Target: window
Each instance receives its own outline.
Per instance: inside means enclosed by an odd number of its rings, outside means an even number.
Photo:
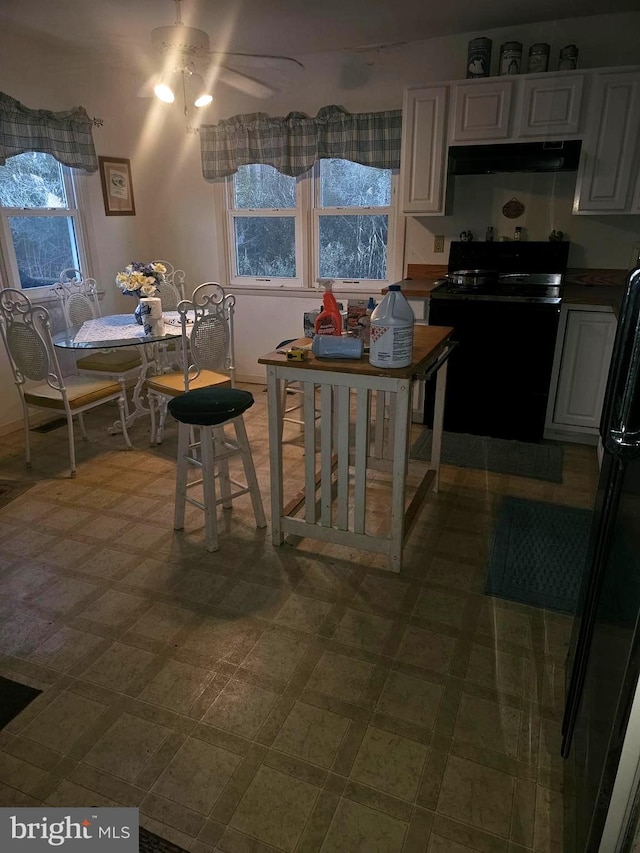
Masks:
[[[269,165],[242,166],[227,182],[228,237],[231,283],[279,286],[309,286],[319,278],[330,278],[350,286],[380,284],[388,280],[392,268],[395,177],[392,170],[375,168],[340,159],[323,159],[308,173],[297,179],[283,175]]]
[[[8,158],[0,170],[0,217],[2,246],[9,286],[31,289],[53,285],[63,268],[85,269],[80,221],[71,171],[48,154],[37,152],[28,152]]]

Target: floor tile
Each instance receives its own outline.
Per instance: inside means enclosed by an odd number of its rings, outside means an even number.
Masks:
[[[128,714],[122,714],[84,757],[84,762],[114,776],[132,782],[171,732],[164,727]]]
[[[156,658],[154,654],[130,645],[126,645],[116,642],[108,649],[82,673],[82,678],[96,684],[120,692],[124,692],[132,682],[139,678]]]
[[[422,679],[411,676],[401,672],[390,672],[377,704],[377,709],[382,712],[433,729],[443,689],[441,686]]]
[[[331,609],[332,605],[324,601],[297,594],[291,594],[278,612],[274,619],[276,623],[284,625],[314,634],[318,631],[325,617]]]
[[[203,716],[203,722],[246,738],[254,738],[267,718],[279,695],[275,692],[253,683],[231,678],[227,684]]]
[[[500,705],[479,697],[463,693],[458,711],[453,737],[481,748],[503,753],[515,759],[518,754],[518,742],[522,712],[507,705]]]
[[[509,836],[511,813],[515,781],[512,777],[494,769],[455,756],[449,755],[437,807],[438,812],[505,838]]]
[[[343,643],[373,651],[380,650],[393,624],[391,620],[374,614],[347,609],[333,635],[333,639]]]
[[[137,695],[139,699],[167,708],[181,714],[185,714],[202,693],[212,677],[212,673],[204,669],[174,660],[169,660],[162,667]]]
[[[422,619],[443,623],[457,628],[461,624],[466,598],[446,593],[430,587],[421,590],[413,610],[413,615]]]
[[[294,850],[312,810],[320,789],[308,783],[291,777],[271,768],[261,767],[244,795],[230,822],[231,826],[263,842],[270,844],[290,853]]]
[[[54,699],[21,731],[21,735],[35,741],[52,748],[62,753],[66,753],[73,743],[91,726],[96,723],[102,713],[106,710],[106,706],[100,703],[71,692],[65,692]]]
[[[435,671],[447,673],[455,645],[455,639],[449,636],[409,625],[406,628],[397,653],[397,658],[403,661]]]
[[[305,653],[308,646],[306,642],[285,637],[272,633],[268,633],[259,638],[245,658],[242,665],[249,670],[283,680],[288,680]]]
[[[354,703],[358,702],[373,670],[373,665],[365,661],[341,654],[325,651],[316,665],[307,682],[308,688]]]
[[[523,693],[526,666],[527,662],[525,659],[491,647],[473,644],[471,650],[465,677],[468,680],[499,691],[519,696]]]
[[[362,783],[410,801],[415,798],[427,752],[427,748],[422,744],[374,727],[368,727],[352,769],[351,777]]]
[[[153,787],[153,792],[204,814],[208,814],[239,763],[240,757],[216,746],[190,737],[174,757]]]
[[[408,825],[379,811],[343,798],[339,804],[321,849],[321,853],[394,853],[399,853],[402,849]]]
[[[294,706],[281,728],[273,744],[274,748],[328,769],[331,765],[349,724],[349,720],[329,711],[298,701]]]

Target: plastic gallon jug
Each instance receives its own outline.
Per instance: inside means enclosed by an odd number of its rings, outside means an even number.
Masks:
[[[378,367],[399,368],[411,365],[413,346],[414,314],[409,304],[401,292],[399,285],[391,285],[387,294],[371,314],[370,327],[370,352],[369,359],[371,364]]]

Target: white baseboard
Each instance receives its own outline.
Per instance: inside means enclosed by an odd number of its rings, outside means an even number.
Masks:
[[[544,439],[549,439],[562,442],[583,444],[595,446],[598,442],[599,436],[587,433],[569,431],[565,432],[561,430],[553,429],[545,429],[544,434]]]
[[[254,375],[256,374],[248,374],[240,373],[236,372],[235,377],[236,381],[246,383],[253,384],[266,385],[266,377],[262,374]]]

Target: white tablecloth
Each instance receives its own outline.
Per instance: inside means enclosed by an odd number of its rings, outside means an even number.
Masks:
[[[103,341],[132,339],[132,344],[139,340],[143,342],[146,338],[143,327],[132,319],[132,315],[122,314],[89,320],[84,322],[80,330],[75,336],[75,342],[86,343],[94,341]],[[165,321],[165,334],[179,336],[181,335],[180,317],[178,311],[169,311],[162,314]]]

